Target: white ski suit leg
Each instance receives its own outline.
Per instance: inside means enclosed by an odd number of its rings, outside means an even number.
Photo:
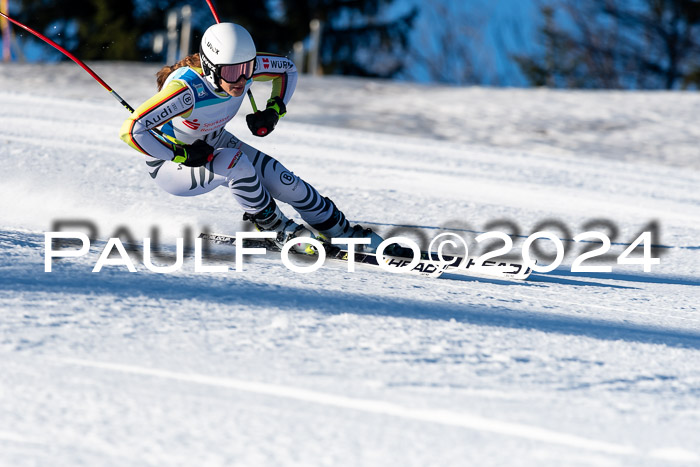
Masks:
[[[277,160],[245,143],[239,141],[238,144],[244,152],[249,155],[252,164],[265,187],[270,193],[274,199],[291,205],[308,225],[316,225],[329,219],[333,210],[333,204],[319,193],[314,187],[296,175]]]
[[[319,194],[317,190],[287,169],[278,161],[266,154],[239,140],[225,130],[214,144],[216,148],[214,160],[201,167],[187,167],[183,165],[147,157],[146,162],[150,175],[160,187],[169,193],[180,196],[194,196],[206,193],[220,186],[228,186],[234,197],[245,211],[250,214],[256,214],[268,205],[271,197],[289,204],[297,210],[306,223],[313,225],[323,223],[331,217],[334,207],[331,202]]]
[[[216,149],[214,160],[200,167],[188,167],[181,164],[149,158],[146,161],[150,175],[158,185],[168,193],[179,196],[194,196],[207,193],[221,186],[229,186],[234,196],[244,210],[250,213],[256,213],[266,206],[270,200],[270,195],[262,185],[252,165],[246,155],[239,150],[226,148]]]

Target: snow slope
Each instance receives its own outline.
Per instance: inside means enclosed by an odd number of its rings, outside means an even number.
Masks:
[[[516,223],[521,239],[553,219],[570,232],[554,231],[564,239],[585,231],[591,221],[605,219],[619,230],[613,250],[618,254],[653,220],[660,226],[661,263],[646,274],[639,266],[613,265],[613,273],[572,273],[569,269],[580,249],[571,245],[564,266],[523,283],[451,275],[439,281],[328,264],[310,276],[290,272],[274,254],[250,260],[241,272],[195,273],[191,256],[176,274],[152,274],[133,253],[137,273],[116,265],[91,273],[106,240],[122,227],[139,243],[156,227],[168,253],[185,230],[242,231],[241,212],[224,189],[197,198],[175,198],[160,191],[151,181],[140,157],[116,137],[126,112],[98,85],[73,64],[0,66],[0,158],[4,166],[0,181],[0,465],[553,465],[698,465],[700,417],[700,171],[696,120],[700,97],[691,93],[622,93],[430,87],[340,78],[303,79],[286,118],[271,136],[253,141],[339,204],[349,217],[389,235],[402,225],[420,226],[408,235],[431,238],[447,226],[468,238],[488,230],[511,230]],[[44,273],[44,235],[56,220],[88,221],[98,228],[98,238],[87,256],[55,262],[52,273]],[[153,91],[151,65],[97,64],[94,69],[134,106]],[[228,128],[238,135],[248,134],[241,117]],[[258,101],[264,101],[265,89],[254,88]]]

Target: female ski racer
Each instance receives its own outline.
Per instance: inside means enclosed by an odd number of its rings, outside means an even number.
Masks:
[[[273,131],[280,117],[284,116],[297,82],[297,71],[292,61],[281,56],[257,52],[252,38],[246,29],[234,23],[219,23],[207,29],[201,41],[199,54],[193,54],[174,65],[164,67],[157,75],[158,93],[139,106],[123,124],[120,136],[127,144],[146,155],[146,162],[150,175],[162,189],[176,196],[194,196],[209,192],[220,186],[226,186],[245,212],[244,219],[252,221],[258,230],[277,232],[276,244],[280,247],[294,237],[314,237],[307,228],[285,217],[274,200],[289,203],[324,242],[332,238],[369,238],[370,244],[357,247],[357,251],[374,252],[382,239],[375,233],[358,225],[351,226],[343,214],[330,199],[321,196],[317,190],[270,156],[245,143],[225,129],[225,125],[236,115],[253,81],[272,81],[272,93],[265,110],[246,116],[247,125],[255,136],[264,136]],[[309,254],[316,253],[308,243],[296,243],[293,249]]]

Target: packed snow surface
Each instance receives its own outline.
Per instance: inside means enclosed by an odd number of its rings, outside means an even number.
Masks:
[[[236,272],[231,248],[217,247],[207,266],[231,266],[228,272],[197,273],[191,253],[178,271],[166,274],[148,271],[139,252],[143,239],[158,233],[161,251],[173,257],[177,238],[204,230],[233,234],[244,229],[239,208],[224,187],[200,197],[180,198],[163,193],[149,177],[142,157],[117,138],[127,112],[78,66],[68,64],[0,66],[0,381],[0,465],[310,465],[659,466],[700,464],[700,130],[700,96],[695,93],[631,93],[435,87],[354,79],[302,77],[287,115],[269,137],[251,137],[240,115],[227,128],[276,158],[337,203],[349,218],[388,236],[399,233],[423,241],[449,230],[472,242],[479,233],[496,230],[515,235],[515,253],[525,237],[540,229],[561,237],[567,253],[562,266],[520,282],[448,274],[438,280],[329,263],[311,275],[291,272],[275,254],[253,257]],[[153,65],[99,64],[93,69],[134,107],[154,93]],[[86,231],[92,225],[97,236],[86,255],[54,261],[51,272],[45,272],[45,232],[56,229]],[[571,238],[588,230],[602,231],[612,238],[611,260],[583,264],[612,266],[612,272],[571,272],[571,266],[586,245]],[[653,231],[659,265],[619,265],[614,261],[643,230]],[[91,272],[110,236],[132,241],[134,273],[124,265],[106,265],[101,272]],[[252,89],[261,104],[270,88],[258,84]]]

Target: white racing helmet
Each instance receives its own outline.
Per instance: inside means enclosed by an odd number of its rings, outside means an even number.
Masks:
[[[247,79],[251,79],[255,65],[256,49],[253,39],[246,29],[235,23],[219,23],[208,28],[203,35],[200,45],[200,58],[205,77],[218,89],[222,80],[234,84],[242,75]]]

